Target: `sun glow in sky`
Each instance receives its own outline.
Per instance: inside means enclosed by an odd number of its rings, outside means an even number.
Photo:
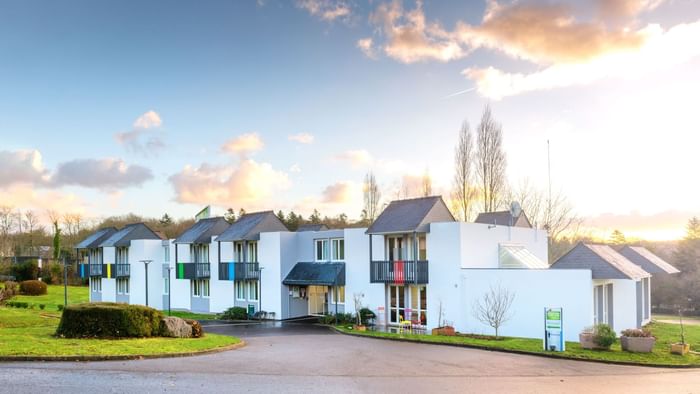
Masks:
[[[547,185],[547,140],[551,143],[552,187],[566,195],[586,222],[586,229],[603,237],[615,228],[634,238],[671,239],[682,236],[687,219],[700,213],[700,188],[694,163],[700,141],[696,110],[700,97],[700,2],[691,0],[501,1],[300,0],[216,1],[207,2],[163,1],[144,2],[30,1],[0,3],[0,204],[23,209],[52,209],[98,217],[131,212],[143,215],[189,217],[210,203],[218,213],[227,208],[294,210],[307,215],[316,207],[322,214],[360,217],[362,176],[370,169],[377,175],[386,201],[407,189],[416,194],[424,171],[432,176],[435,192],[448,195],[453,172],[453,154],[459,128],[465,119],[474,127],[487,102],[503,128],[510,183],[529,181],[543,191]]]

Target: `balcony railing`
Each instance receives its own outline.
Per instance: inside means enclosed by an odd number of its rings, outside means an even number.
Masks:
[[[229,262],[225,263],[219,263],[219,280],[260,280],[260,274],[259,263],[255,262],[248,262],[244,263],[240,262]]]
[[[370,261],[370,283],[410,284],[426,284],[429,282],[428,269],[428,261]]]
[[[98,276],[102,277],[103,273],[103,265],[101,264],[88,264],[89,270],[89,276],[93,277]]]
[[[210,263],[176,263],[176,279],[205,279],[210,277]]]
[[[123,264],[115,264],[116,278],[122,277],[129,277],[130,275],[130,264],[125,264],[121,263]]]

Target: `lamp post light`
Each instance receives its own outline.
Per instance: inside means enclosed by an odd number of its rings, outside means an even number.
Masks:
[[[65,256],[63,258],[64,284],[64,306],[67,306],[68,302],[67,295],[67,268]]]
[[[263,266],[259,266],[260,277],[259,280],[259,293],[260,291],[259,298],[259,311],[261,312],[263,311],[262,304],[262,272],[264,268]],[[262,317],[262,312],[261,315]]]
[[[139,261],[144,263],[145,271],[145,302],[146,306],[149,306],[148,297],[148,265],[153,261],[151,260],[141,260]]]

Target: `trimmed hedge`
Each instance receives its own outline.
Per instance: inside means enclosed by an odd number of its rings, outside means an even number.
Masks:
[[[231,307],[225,311],[220,315],[220,319],[225,320],[248,320],[248,315],[246,309],[242,307]]]
[[[20,283],[19,287],[20,289],[20,293],[24,295],[32,296],[45,295],[47,294],[47,287],[46,283],[36,280],[28,280]]]
[[[155,309],[139,305],[133,305],[118,303],[102,302],[98,303],[87,303],[65,306],[56,334],[58,336],[73,338],[116,338],[161,336],[160,324],[163,314]]]

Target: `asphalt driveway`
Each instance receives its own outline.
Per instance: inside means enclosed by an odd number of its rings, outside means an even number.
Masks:
[[[151,360],[78,363],[0,363],[0,391],[16,393],[31,392],[91,393],[112,392],[146,393],[151,392],[383,392],[487,392],[491,393],[612,392],[700,393],[700,370],[679,370],[621,366],[553,359],[442,346],[385,341],[341,335],[322,327],[302,323],[228,324],[207,322],[206,331],[239,336],[246,340],[247,346],[237,350],[197,357]]]

